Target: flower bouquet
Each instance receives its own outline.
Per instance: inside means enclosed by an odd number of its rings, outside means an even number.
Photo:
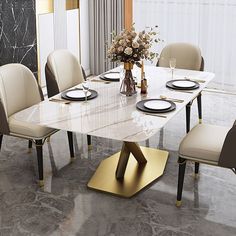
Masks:
[[[160,38],[156,38],[157,34],[158,33],[154,30],[158,27],[152,28],[147,28],[148,30],[144,30],[138,33],[135,31],[134,24],[131,30],[124,29],[118,36],[113,32],[112,42],[108,50],[107,56],[111,61],[116,62],[124,62],[125,76],[121,86],[121,93],[127,96],[131,96],[136,93],[135,84],[132,74],[133,65],[135,64],[141,68],[140,60],[147,60],[152,61],[158,54],[150,51],[153,43],[158,43],[160,40]]]

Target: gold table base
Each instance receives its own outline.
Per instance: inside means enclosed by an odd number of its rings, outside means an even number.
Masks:
[[[89,188],[97,190],[128,198],[133,196],[157,179],[163,174],[168,157],[169,152],[165,151],[151,148],[144,147],[140,147],[134,143],[128,143],[127,148],[124,142],[122,151],[117,153],[106,159],[102,161],[94,174],[90,180],[88,184]],[[123,177],[120,174],[121,164],[122,162],[124,174]],[[142,154],[145,158],[141,158],[137,154]],[[128,151],[124,149],[129,149],[129,145],[132,150]],[[127,159],[125,164],[123,164],[124,158]],[[135,144],[136,146],[135,152],[134,149]],[[145,163],[143,162],[146,159]],[[134,155],[136,156],[134,159]]]

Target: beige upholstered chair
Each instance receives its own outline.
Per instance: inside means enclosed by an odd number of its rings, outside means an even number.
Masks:
[[[56,50],[49,54],[46,65],[45,70],[47,89],[48,93],[48,97],[51,97],[63,91],[81,83],[86,79],[84,70],[78,62],[77,58],[70,52],[68,50],[60,49],[61,50]],[[91,147],[91,136],[87,135],[87,139],[89,147]],[[72,132],[67,131],[67,135],[68,133],[68,137],[72,142]]]
[[[157,63],[157,66],[165,67],[169,67],[169,62],[170,58],[176,58],[176,68],[183,69],[193,70],[202,71],[204,70],[204,61],[201,55],[201,52],[199,48],[191,44],[185,43],[172,43],[174,44],[170,44],[163,48],[163,49],[160,55],[160,58]]]
[[[40,102],[43,100],[42,92],[32,72],[26,67],[20,64],[9,64],[0,67],[0,149],[1,146],[3,135],[9,135],[22,138],[29,140],[34,143],[35,143],[36,147],[38,163],[39,183],[42,187],[43,183],[43,154],[42,147],[44,143],[45,139],[57,131],[57,130],[40,126],[30,123],[26,121],[19,121],[14,118],[14,115],[22,110],[27,108]]]
[[[204,60],[202,56],[201,57],[201,52],[199,48],[191,44],[185,43],[174,43],[168,45],[164,47],[160,55],[160,58],[157,63],[157,66],[165,67],[169,67],[169,62],[170,58],[176,58],[176,68],[180,69],[184,69],[202,71],[204,70]],[[191,106],[193,101],[192,101],[186,105],[186,132],[189,132],[190,128],[190,120]],[[199,123],[202,123],[202,112],[201,97],[201,93],[199,93],[197,97],[198,109]],[[195,162],[195,173],[197,174],[199,170],[199,163]]]
[[[223,167],[232,169],[236,174],[236,148],[235,144],[236,136],[236,124],[232,128],[228,127],[224,127],[213,125],[202,124],[198,124],[188,133],[182,141],[179,148],[179,172],[178,181],[177,200],[176,205],[179,206],[181,205],[182,193],[184,178],[186,163],[187,160],[193,161],[195,162],[208,164]]]

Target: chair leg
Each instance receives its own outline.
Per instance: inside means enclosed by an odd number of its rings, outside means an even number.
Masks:
[[[69,143],[70,155],[72,161],[75,157],[74,154],[73,136],[73,133],[69,131],[67,131],[68,141]]]
[[[30,139],[28,142],[28,153],[31,153],[32,149],[32,141]]]
[[[198,113],[199,121],[200,125],[202,122],[202,104],[201,97],[201,93],[199,93],[199,95],[197,97]]]
[[[202,96],[200,92],[199,95],[197,97],[198,113],[199,120],[199,124],[203,123],[202,122],[202,101],[201,96]],[[195,172],[194,177],[197,178],[198,178],[199,168],[199,163],[195,162]]]
[[[89,135],[87,135],[87,139],[88,149],[91,150],[92,148],[91,136]]]
[[[195,172],[194,176],[197,180],[198,177],[199,171],[199,163],[197,162],[195,162]]]
[[[0,133],[0,151],[1,149],[3,137],[2,133],[1,135]]]
[[[43,169],[43,150],[42,145],[43,147],[43,141],[41,140],[36,140],[36,148],[37,156],[38,166],[39,182],[39,186],[42,187],[44,186],[44,182]]]
[[[178,178],[178,182],[177,197],[176,206],[179,207],[181,206],[182,194],[184,179],[186,164],[186,159],[180,158],[179,156],[179,169]]]
[[[186,107],[186,132],[187,134],[190,130],[190,120],[191,108],[192,102],[191,102],[187,104]]]

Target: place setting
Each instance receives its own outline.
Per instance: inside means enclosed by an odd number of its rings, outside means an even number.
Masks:
[[[136,108],[141,111],[145,113],[146,115],[150,115],[165,118],[167,118],[167,116],[159,113],[167,113],[172,111],[176,109],[176,104],[172,101],[165,99],[146,99],[140,101],[136,104]]]
[[[90,82],[86,81],[82,83],[82,88],[76,88],[65,91],[61,93],[61,97],[64,99],[74,101],[85,101],[93,99],[97,97],[98,95],[97,91],[90,89],[89,88],[89,83]]]
[[[108,72],[101,75],[99,77],[101,80],[109,82],[119,82],[120,80],[120,72],[114,71],[110,71],[112,72]]]
[[[172,90],[183,92],[189,93],[193,93],[194,92],[190,90],[193,90],[198,89],[200,86],[198,82],[190,80],[184,79],[173,79],[175,80],[171,80],[166,83],[166,87]]]

